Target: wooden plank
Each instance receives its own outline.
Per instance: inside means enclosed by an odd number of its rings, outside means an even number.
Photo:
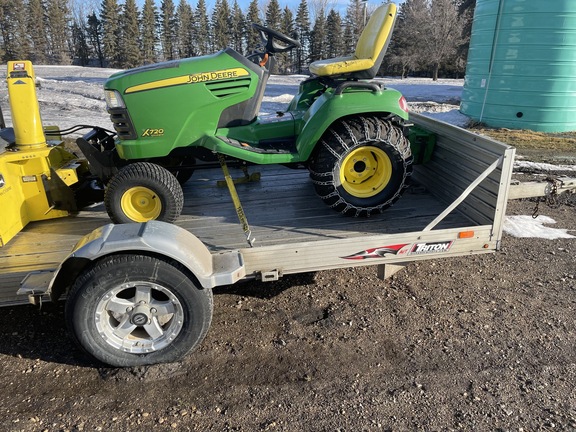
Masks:
[[[509,199],[516,199],[538,197],[549,195],[554,191],[558,194],[576,190],[576,178],[566,177],[556,177],[555,186],[553,181],[533,182],[526,182],[511,185],[509,193]]]

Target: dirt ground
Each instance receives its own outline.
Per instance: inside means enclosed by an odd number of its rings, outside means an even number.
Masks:
[[[496,254],[414,263],[384,282],[377,278],[375,268],[347,269],[286,277],[275,283],[249,283],[216,289],[213,325],[200,348],[179,363],[128,369],[109,368],[93,362],[76,348],[66,333],[62,304],[44,306],[41,310],[31,306],[0,308],[0,430],[5,431],[351,431],[533,431],[576,431],[576,239],[515,238],[504,234],[502,250]],[[556,220],[558,226],[576,235],[576,196],[570,196],[559,209],[540,205],[539,212]],[[535,201],[510,201],[508,214],[533,214]]]

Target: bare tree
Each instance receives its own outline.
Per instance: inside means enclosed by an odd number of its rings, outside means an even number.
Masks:
[[[400,6],[396,23],[390,47],[386,56],[388,63],[395,65],[399,68],[402,78],[405,78],[409,72],[414,70],[418,67],[419,63],[421,48],[419,45],[421,26],[428,20],[427,11],[427,0],[408,0]]]
[[[455,57],[459,47],[463,43],[462,30],[465,23],[463,18],[458,12],[457,4],[452,0],[432,0],[430,6],[430,23],[427,34],[422,41],[426,51],[424,58],[432,69],[433,79],[435,82],[438,78],[438,72],[441,66],[448,60]]]
[[[460,2],[453,0],[407,0],[401,6],[390,57],[392,61],[401,66],[403,76],[410,69],[414,70],[418,67],[425,67],[431,70],[433,80],[437,80],[440,68],[456,57],[458,50],[464,41],[463,32],[465,18],[459,13],[458,6]]]

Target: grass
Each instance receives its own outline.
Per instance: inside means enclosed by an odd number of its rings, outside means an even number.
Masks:
[[[516,130],[504,128],[491,128],[481,124],[474,124],[469,127],[471,131],[488,136],[497,140],[513,146],[517,148],[517,154],[524,156],[536,162],[544,162],[568,164],[576,164],[576,131],[556,133],[547,133],[528,130]]]

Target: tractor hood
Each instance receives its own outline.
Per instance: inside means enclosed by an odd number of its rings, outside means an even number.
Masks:
[[[216,128],[247,124],[254,120],[257,114],[267,74],[265,69],[248,60],[233,50],[229,48],[210,55],[166,62],[139,67],[114,74],[104,83],[107,107],[119,139],[117,146],[118,154],[124,159],[135,159],[166,156],[175,148],[201,144],[203,137],[214,134]]]

